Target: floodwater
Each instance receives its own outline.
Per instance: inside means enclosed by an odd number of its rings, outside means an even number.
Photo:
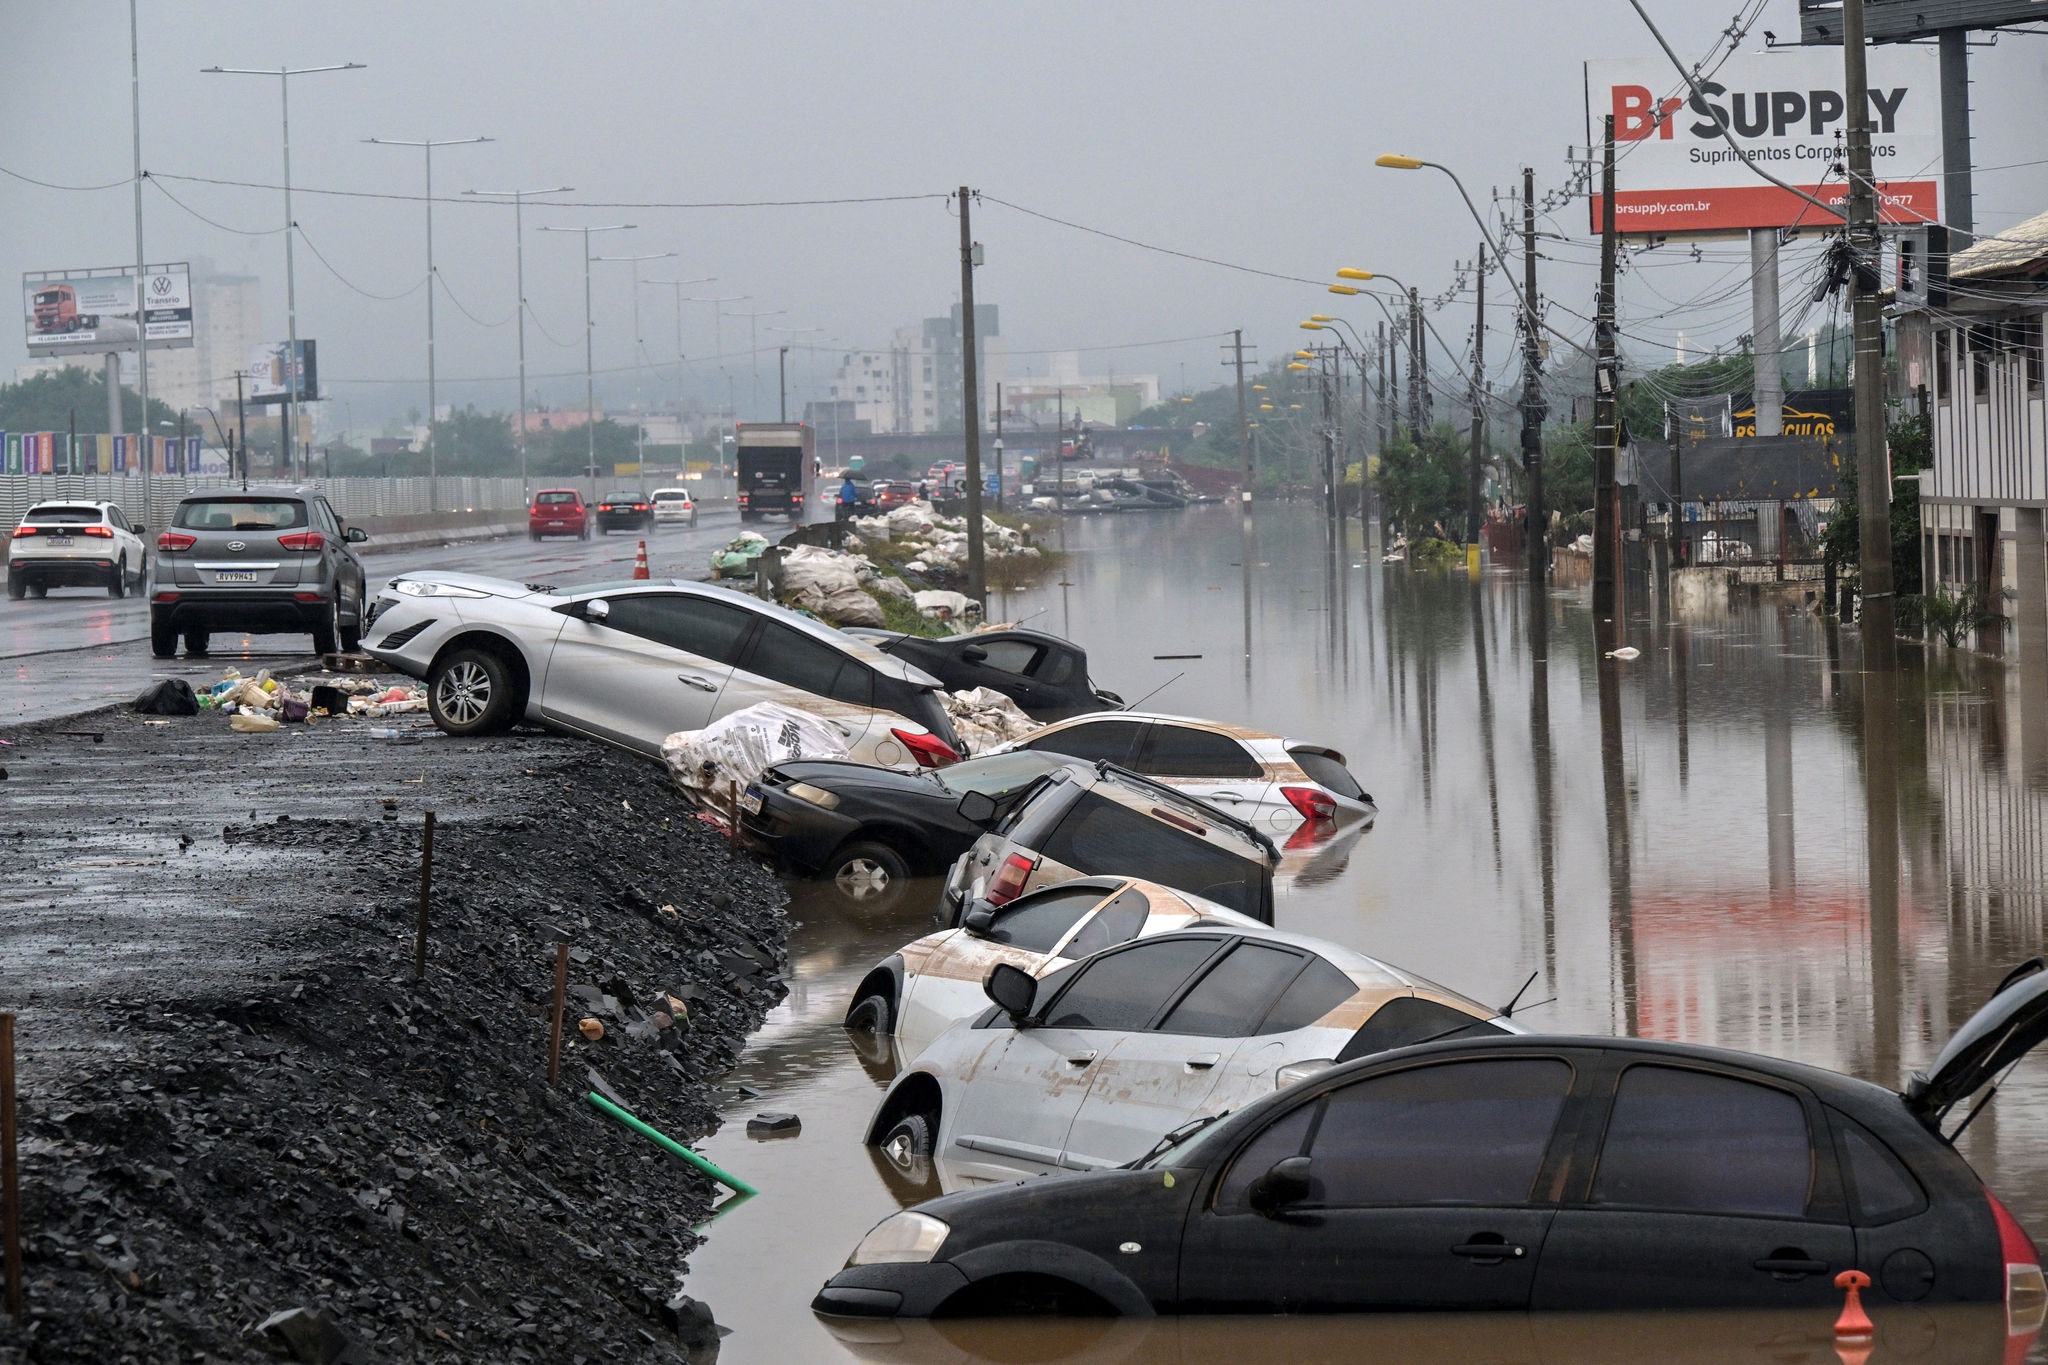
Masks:
[[[1827,1066],[1894,1087],[1927,1062],[2013,964],[2044,949],[2044,791],[2048,791],[2048,681],[1944,649],[1902,645],[1895,676],[1865,675],[1857,636],[1804,601],[1711,602],[1678,618],[1651,592],[1635,590],[1605,647],[1635,646],[1640,658],[1602,661],[1587,589],[1559,582],[1535,597],[1514,571],[1421,573],[1382,564],[1352,522],[1335,552],[1313,506],[1259,505],[1248,540],[1232,506],[1073,521],[1064,581],[1010,596],[996,613],[1082,642],[1098,682],[1153,709],[1226,718],[1339,748],[1379,805],[1378,823],[1284,887],[1277,922],[1392,960],[1483,1000],[1505,1003],[1534,972],[1519,1018],[1542,1030],[1633,1034],[1730,1046]],[[711,1226],[686,1283],[730,1329],[721,1362],[1288,1359],[1835,1361],[1826,1315],[1419,1318],[1289,1322],[833,1324],[811,1315],[807,1300],[898,1198],[859,1139],[894,1062],[860,1052],[838,1023],[852,988],[870,964],[929,928],[921,909],[891,922],[857,922],[800,894],[790,994],[742,1058],[724,1128],[703,1150],[764,1192]],[[2048,1056],[2020,1065],[1959,1146],[2038,1239],[2048,1235]],[[2005,1341],[1969,1316],[1913,1311],[1885,1318],[1875,1360],[2001,1360]],[[750,1142],[742,1120],[759,1110],[796,1111],[800,1136]]]

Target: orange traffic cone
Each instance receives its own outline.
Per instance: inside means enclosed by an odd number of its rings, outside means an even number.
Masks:
[[[634,580],[649,580],[651,577],[648,560],[646,542],[643,540],[638,543],[634,570],[632,576]]]
[[[1871,1285],[1871,1278],[1864,1272],[1852,1269],[1840,1272],[1834,1279],[1835,1286],[1846,1291],[1843,1309],[1834,1326],[1834,1333],[1839,1343],[1851,1345],[1870,1341],[1874,1334],[1874,1324],[1863,1308],[1860,1299],[1860,1290]]]

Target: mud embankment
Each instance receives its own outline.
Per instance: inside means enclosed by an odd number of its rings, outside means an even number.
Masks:
[[[780,999],[786,920],[775,881],[696,820],[655,765],[575,741],[525,734],[478,742],[452,741],[416,723],[394,744],[345,721],[245,737],[214,714],[153,725],[119,712],[0,732],[0,1002],[18,1012],[28,1320],[18,1333],[0,1321],[0,1360],[97,1362],[290,1359],[289,1343],[258,1324],[295,1307],[329,1315],[339,1334],[297,1358],[367,1360],[686,1359],[715,1354],[677,1296],[687,1257],[720,1189],[593,1109],[582,1097],[597,1089],[685,1142],[714,1125],[713,1089],[767,1009]],[[556,941],[571,943],[570,1010],[560,1086],[545,1084]],[[427,972],[413,980],[422,810],[437,813]],[[586,1016],[604,1025],[594,1042],[576,1028]]]

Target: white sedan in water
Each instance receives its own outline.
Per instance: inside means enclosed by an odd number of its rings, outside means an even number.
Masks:
[[[455,735],[491,734],[522,720],[589,735],[653,756],[671,733],[695,730],[758,703],[778,703],[819,716],[838,732],[854,761],[889,767],[936,768],[959,760],[962,749],[939,698],[937,679],[871,645],[772,603],[706,583],[638,580],[561,589],[459,573],[410,573],[393,580],[378,600],[364,645],[372,656],[427,683],[429,712],[440,729]]]

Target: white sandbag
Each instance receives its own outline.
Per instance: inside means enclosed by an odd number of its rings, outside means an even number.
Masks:
[[[971,613],[978,613],[980,607],[962,593],[946,590],[926,590],[913,593],[913,599],[920,612],[927,617],[940,620],[950,620],[963,619]]]
[[[799,759],[846,759],[851,752],[837,729],[817,715],[774,703],[760,703],[732,713],[699,730],[672,733],[663,742],[660,755],[681,790],[723,811],[729,784],[743,788],[771,764]]]
[[[1025,714],[1011,698],[988,688],[977,688],[966,692],[941,693],[941,699],[954,729],[974,753],[984,753],[995,746],[1023,738],[1040,728],[1040,724]]]
[[[937,524],[930,504],[914,503],[891,510],[885,518],[887,533],[892,538],[901,539],[928,534],[934,530]]]
[[[912,601],[915,593],[903,579],[892,576],[877,574],[867,586],[875,593],[898,598],[905,601]]]

